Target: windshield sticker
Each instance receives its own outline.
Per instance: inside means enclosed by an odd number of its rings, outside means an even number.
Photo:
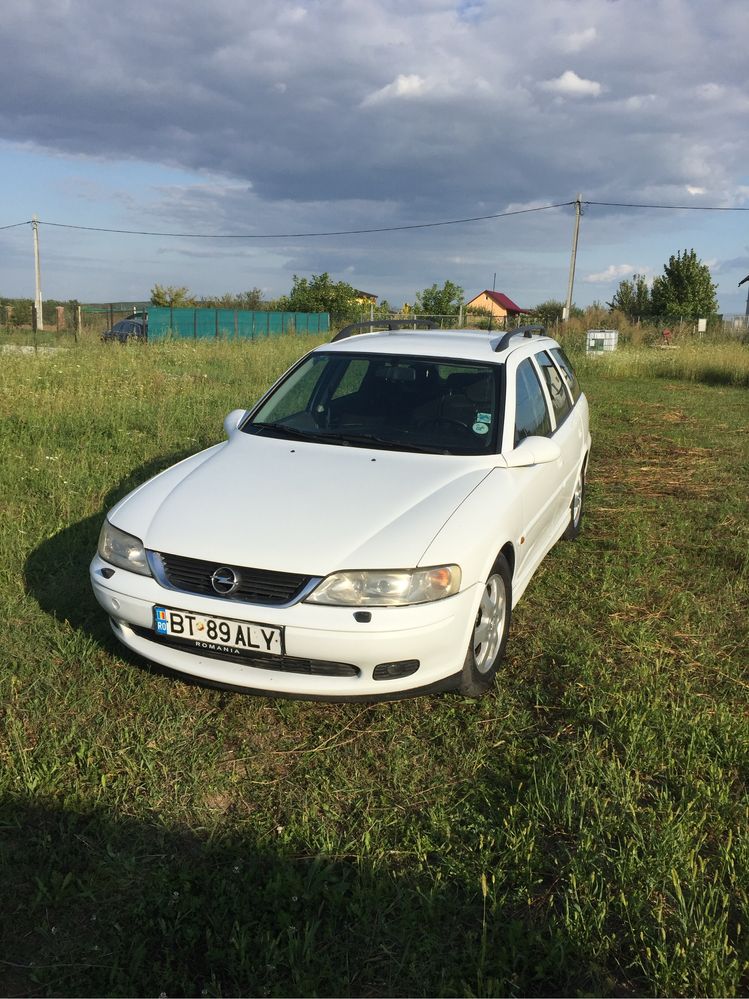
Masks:
[[[477,422],[473,424],[472,429],[474,433],[481,435],[488,433],[489,429],[488,424],[481,422]]]
[[[476,421],[487,424],[492,422],[492,417],[491,413],[486,413],[480,412],[476,414]]]

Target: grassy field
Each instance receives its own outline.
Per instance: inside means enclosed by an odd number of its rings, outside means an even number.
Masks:
[[[0,992],[4,995],[735,995],[749,992],[749,645],[747,583],[749,500],[749,349],[736,345],[709,352],[623,351],[614,359],[580,359],[579,371],[592,408],[594,443],[585,527],[578,542],[556,546],[517,607],[505,666],[492,693],[477,703],[452,695],[370,706],[275,701],[205,689],[148,667],[116,644],[88,588],[87,569],[105,510],[130,487],[177,458],[221,439],[223,415],[250,400],[310,342],[286,339],[262,343],[110,347],[88,344],[54,354],[3,354],[0,369],[0,581],[3,615],[0,721]]]

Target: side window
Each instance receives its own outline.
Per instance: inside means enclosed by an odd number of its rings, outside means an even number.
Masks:
[[[545,350],[536,355],[536,359],[541,369],[553,406],[557,426],[561,425],[571,411],[572,404],[561,375],[550,356]]]
[[[577,402],[581,394],[581,389],[575,373],[569,360],[564,352],[561,348],[554,348],[550,352],[556,361],[562,372],[572,396],[573,402]]]
[[[536,372],[530,359],[525,359],[518,367],[516,377],[516,403],[514,443],[516,447],[526,436],[551,436],[551,421],[541,385]]]

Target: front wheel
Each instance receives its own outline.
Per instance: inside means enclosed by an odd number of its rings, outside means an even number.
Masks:
[[[462,670],[458,687],[462,694],[476,698],[486,692],[491,685],[505,650],[510,625],[511,611],[511,573],[506,557],[500,553],[484,585],[482,596]]]

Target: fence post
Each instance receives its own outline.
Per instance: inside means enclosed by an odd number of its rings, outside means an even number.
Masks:
[[[270,335],[270,312],[266,312],[266,336],[269,337]]]
[[[215,323],[215,338],[218,339],[219,337],[219,327],[218,308],[214,309]]]
[[[234,338],[237,339],[238,337],[238,312],[235,308],[234,313]]]
[[[197,310],[198,309],[194,308],[193,313],[193,338],[197,340]]]

